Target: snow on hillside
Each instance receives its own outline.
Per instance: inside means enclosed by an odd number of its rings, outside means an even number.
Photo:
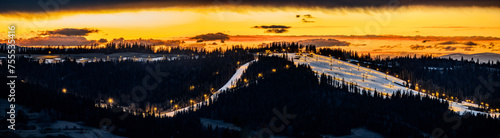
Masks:
[[[307,64],[311,66],[312,70],[320,74],[323,73],[336,77],[338,81],[344,80],[345,82],[357,84],[359,87],[370,90],[377,90],[377,92],[381,92],[388,97],[398,90],[406,91],[407,90],[414,94],[419,94],[423,96],[428,94],[420,92],[404,87],[405,81],[395,77],[379,71],[354,64],[333,58],[325,56],[318,55],[314,55],[311,57],[306,54],[301,55],[294,53],[288,53],[289,60],[293,59],[295,64]],[[477,107],[479,105],[465,102],[459,102],[450,101],[450,109],[460,114],[467,112],[475,114],[479,113],[484,114],[489,114],[493,116],[500,116],[500,113],[489,113],[471,110],[467,106]],[[440,98],[435,96],[429,95],[431,97],[436,98]],[[281,54],[274,54],[277,55],[283,55]]]
[[[66,136],[78,138],[104,138],[102,137],[111,138],[123,138],[113,134],[109,132],[98,128],[90,127],[82,125],[83,123],[79,122],[61,121],[61,120],[53,122],[45,121],[48,116],[43,113],[39,112],[31,112],[29,107],[24,106],[16,104],[16,113],[22,111],[27,114],[30,121],[25,125],[27,125],[35,127],[31,130],[24,130],[16,129],[15,131],[9,130],[11,129],[0,130],[0,133],[12,132],[21,137],[33,137]],[[0,107],[8,107],[10,103],[5,99],[0,99]],[[0,112],[0,116],[4,118],[6,114],[7,116],[6,110],[1,109]],[[16,126],[19,126],[21,124],[16,123]]]
[[[210,97],[211,100],[215,100],[221,92],[232,88],[238,79],[240,79],[243,73],[248,67],[250,64],[251,63],[256,61],[258,60],[254,60],[249,62],[248,62],[240,66],[235,73],[227,83],[212,95]],[[208,104],[209,100],[208,98],[207,100],[200,102],[197,103],[193,105],[172,111],[161,113],[160,116],[164,116],[171,117],[175,115],[175,113],[180,112],[188,111],[190,108],[194,108],[194,110],[195,110],[201,107],[201,105],[206,104]]]

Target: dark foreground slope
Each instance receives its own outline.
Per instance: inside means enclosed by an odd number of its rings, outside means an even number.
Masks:
[[[350,135],[352,129],[362,127],[375,131],[385,136],[394,137],[445,135],[453,137],[484,136],[488,137],[498,136],[500,127],[500,120],[488,119],[482,116],[473,116],[461,117],[449,111],[447,103],[427,98],[407,94],[400,92],[388,99],[375,92],[375,94],[359,90],[350,85],[332,81],[333,78],[321,75],[316,76],[309,67],[300,65],[296,67],[292,62],[276,57],[259,57],[259,62],[250,65],[243,77],[247,83],[243,80],[238,83],[241,88],[233,90],[221,95],[217,102],[196,112],[202,116],[232,123],[243,128],[242,136],[249,135],[270,134],[292,136]],[[321,79],[319,84],[317,76]],[[356,92],[345,92],[348,90]]]

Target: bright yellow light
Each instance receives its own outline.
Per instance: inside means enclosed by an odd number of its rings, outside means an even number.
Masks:
[[[113,103],[113,99],[111,98],[109,98],[108,101],[109,103]]]
[[[66,93],[67,91],[66,87],[65,89],[64,87],[62,90],[63,93]]]
[[[194,90],[195,88],[195,86],[193,85],[189,87],[189,90]]]
[[[263,76],[261,72],[260,74],[259,72],[258,77],[262,77]]]
[[[272,69],[272,72],[276,72],[276,69]]]

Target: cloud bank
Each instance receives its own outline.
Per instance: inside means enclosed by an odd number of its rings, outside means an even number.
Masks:
[[[262,29],[266,29],[265,33],[284,33],[288,32],[288,29],[292,27],[291,26],[277,25],[263,25],[259,26],[255,26],[251,28]]]
[[[73,36],[86,36],[90,34],[91,33],[96,33],[100,31],[101,30],[85,28],[80,29],[76,28],[61,28],[63,29],[58,29],[50,31],[44,31],[39,34],[40,35],[56,35]]]
[[[309,39],[305,40],[297,41],[298,43],[306,45],[315,45],[319,47],[322,46],[349,46],[350,44],[349,42],[336,40],[337,39]]]
[[[221,42],[228,40],[229,40],[229,35],[219,32],[217,33],[211,33],[199,35],[196,36],[191,38],[191,39],[195,39],[199,41],[206,41],[221,40]]]
[[[9,0],[2,2],[2,8],[0,8],[0,13],[15,12],[40,12],[64,10],[106,10],[129,9],[154,8],[179,7],[180,6],[190,7],[195,6],[222,6],[226,5],[235,6],[261,6],[282,7],[287,6],[298,7],[323,8],[346,7],[380,7],[403,6],[410,6],[414,5],[421,6],[434,6],[455,7],[459,6],[474,7],[500,7],[500,1],[496,0],[426,0],[244,0],[227,0],[187,0],[183,1],[175,0],[165,0],[161,1],[157,0],[105,0],[88,0],[84,1],[66,0],[51,0],[29,1],[21,1]]]

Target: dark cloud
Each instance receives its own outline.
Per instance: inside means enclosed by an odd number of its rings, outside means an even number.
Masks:
[[[411,45],[410,48],[412,50],[424,50],[428,48],[433,48],[433,47],[429,45],[429,46],[420,45],[416,44],[418,45]]]
[[[20,39],[17,41],[20,45],[25,46],[48,46],[46,45],[59,46],[63,45],[66,46],[71,46],[86,45],[90,45],[96,43],[96,40],[88,40],[84,37],[80,36],[48,36],[44,37],[35,37],[24,39]]]
[[[463,47],[464,51],[474,51],[474,47],[472,46],[465,46],[467,47]]]
[[[447,42],[438,43],[441,45],[447,45],[456,44],[460,44],[458,42],[452,41],[445,41]]]
[[[319,47],[320,46],[349,46],[350,44],[349,42],[336,40],[337,39],[309,39],[305,40],[297,41],[299,43],[305,45],[315,45]]]
[[[397,45],[392,45],[394,46],[388,45],[380,46],[380,48],[387,49],[401,48],[401,44]]]
[[[306,14],[304,15],[296,15],[296,18],[304,17],[300,20],[302,20],[302,22],[307,23],[312,23],[316,22],[310,19],[316,18],[314,17],[310,14]]]
[[[2,8],[0,8],[0,12],[11,12],[15,11],[30,12],[38,12],[64,10],[106,10],[121,9],[144,8],[159,8],[185,6],[211,6],[209,5],[218,6],[222,5],[245,6],[273,6],[280,7],[284,6],[305,7],[309,7],[313,8],[318,7],[328,8],[339,7],[373,7],[396,6],[405,6],[418,5],[455,7],[458,6],[465,6],[500,7],[500,1],[496,0],[452,0],[454,1],[446,0],[243,0],[226,1],[224,0],[190,0],[186,1],[172,0],[108,0],[105,1],[101,0],[87,0],[83,1],[69,0],[51,0],[29,1],[24,1],[8,0],[6,1],[2,1]]]
[[[307,14],[302,16],[305,18],[314,18],[311,14]]]
[[[452,41],[445,41],[447,42],[438,43],[441,45],[449,45],[460,44],[458,42]]]
[[[229,35],[219,32],[217,33],[211,33],[199,35],[196,36],[191,38],[191,39],[195,39],[201,41],[206,41],[221,40],[219,41],[223,42],[227,40],[229,40]]]
[[[478,44],[471,41],[470,41],[463,44],[468,45],[476,45]]]
[[[116,38],[112,40],[109,42],[116,43],[136,43],[152,45],[157,45],[174,46],[179,46],[182,42],[183,41],[177,40],[167,40],[149,39],[141,39],[143,38],[135,39],[131,39],[127,40],[123,38]]]
[[[264,25],[260,26],[255,26],[251,28],[267,29],[282,29],[282,28],[286,29],[291,28],[290,26],[278,25],[273,25],[265,26],[267,25]]]
[[[302,18],[302,22],[307,23],[314,23],[315,21],[308,20],[304,18],[303,20]]]
[[[449,51],[453,51],[457,49],[456,47],[448,46],[441,48],[442,50]]]
[[[479,46],[475,45],[464,45],[466,46],[460,45],[438,45],[430,46],[432,45],[427,46],[419,45],[411,45],[410,48],[412,50],[419,50],[432,49],[436,49],[440,51],[442,50],[447,51],[455,51],[457,49],[463,49],[465,51],[474,51],[475,48]],[[450,44],[460,44],[460,43],[452,41],[448,41],[443,43]],[[441,42],[440,44],[442,44]],[[463,44],[465,44],[464,42]]]
[[[266,29],[265,33],[284,33],[288,32],[288,29],[292,27],[291,26],[277,25],[268,25],[270,26],[264,25],[260,25],[262,26],[255,26],[251,28],[262,29]]]
[[[109,41],[106,39],[102,38],[97,41],[100,43],[107,43]]]
[[[84,29],[72,28],[61,28],[63,29],[58,29],[51,31],[44,31],[39,34],[42,35],[56,35],[73,36],[86,36],[91,33],[96,33],[100,31],[96,29],[82,28]]]

